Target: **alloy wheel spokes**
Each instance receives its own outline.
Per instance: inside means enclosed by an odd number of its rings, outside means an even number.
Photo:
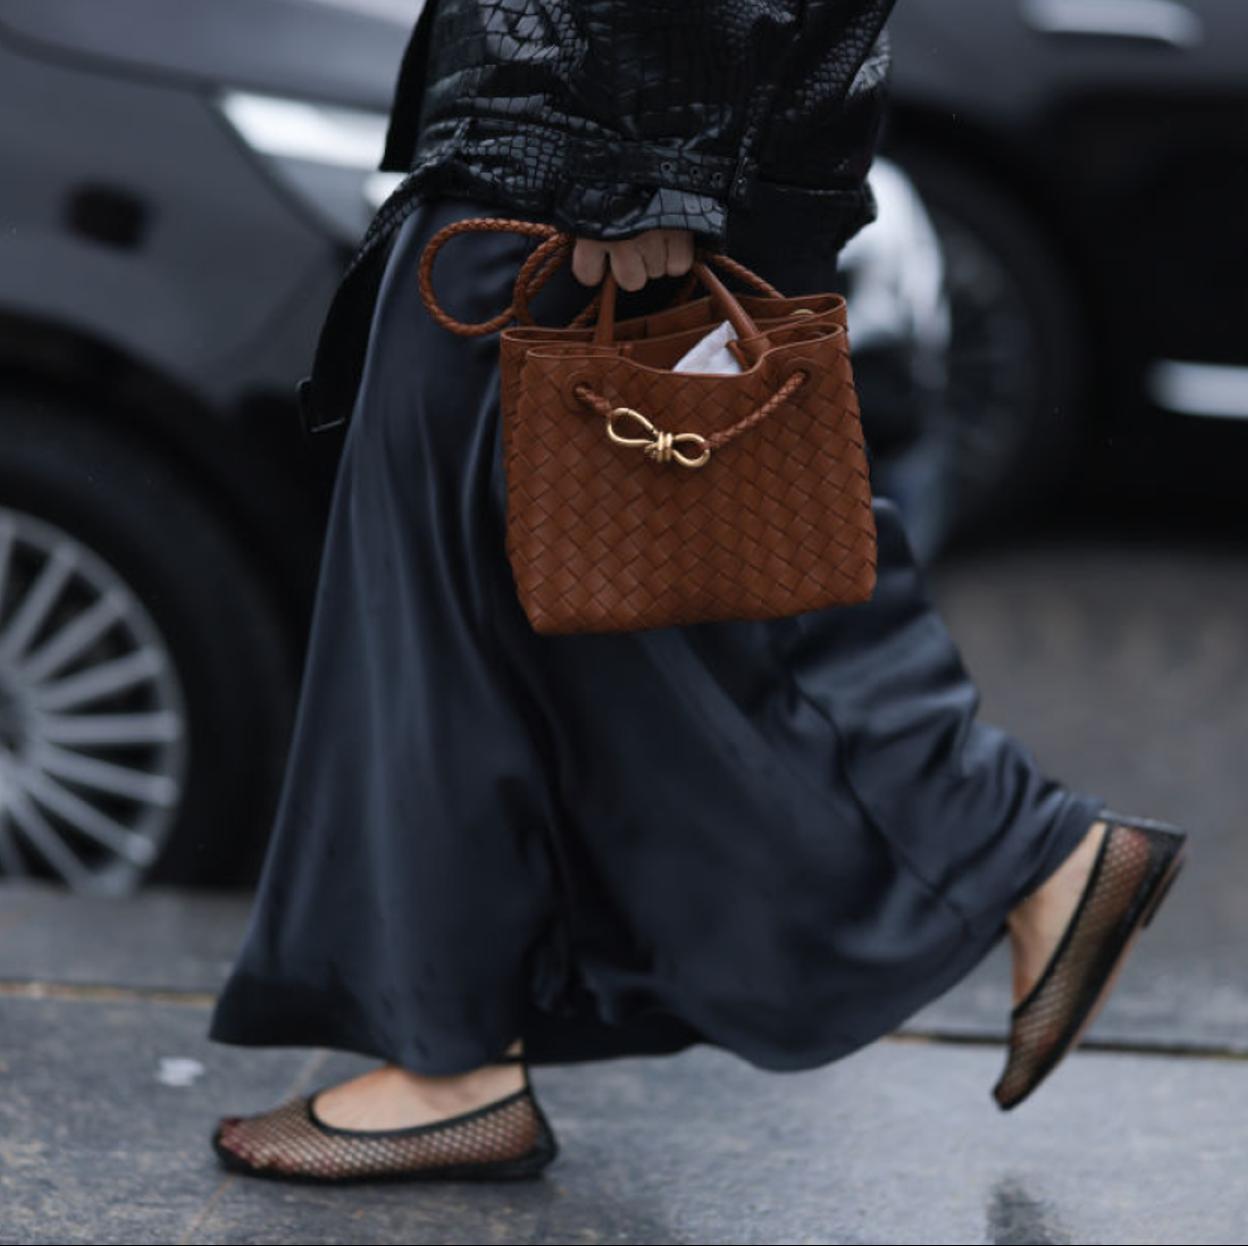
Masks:
[[[0,507],[0,872],[7,876],[50,875],[76,890],[113,893],[131,891],[140,884],[172,832],[184,789],[187,758],[187,709],[171,651],[159,627],[117,570],[71,533],[25,512]]]

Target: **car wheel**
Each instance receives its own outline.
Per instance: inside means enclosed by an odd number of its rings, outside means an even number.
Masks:
[[[917,185],[942,243],[952,320],[947,397],[935,416],[942,423],[957,510],[952,529],[961,534],[982,523],[1019,513],[1050,495],[1072,464],[1083,424],[1086,369],[1079,305],[1053,244],[1013,200],[980,177],[942,158],[906,151],[895,156]]]
[[[125,424],[33,399],[0,402],[0,875],[56,879],[76,891],[123,895],[148,882],[209,883],[232,881],[237,863],[270,812],[293,704],[290,654],[267,598],[227,527],[156,452],[125,435]]]

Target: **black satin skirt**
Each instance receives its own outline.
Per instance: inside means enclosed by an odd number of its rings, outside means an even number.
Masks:
[[[718,622],[626,633],[543,636],[532,630],[519,604],[505,550],[497,335],[455,336],[432,321],[417,288],[419,250],[438,227],[466,215],[526,215],[463,199],[427,198],[398,229],[372,315],[365,365],[334,488],[297,714],[273,831],[243,943],[211,1018],[209,1038],[230,1044],[330,1047],[371,1055],[429,1074],[467,1070],[492,1059],[520,1035],[533,1065],[719,1046],[765,1070],[821,1066],[884,1035],[964,977],[1005,933],[1006,914],[1074,849],[1105,803],[1043,774],[1022,742],[977,717],[979,695],[928,592],[894,503],[877,495],[878,581],[872,601],[771,621]],[[460,320],[485,321],[507,306],[518,266],[536,243],[515,233],[456,236],[437,257],[433,282],[445,307]],[[788,294],[833,288],[833,268],[796,267],[782,245],[784,231],[741,218],[728,250]],[[593,295],[564,264],[532,303],[538,321],[565,324]],[[619,296],[620,317],[667,304],[680,280],[666,277]]]

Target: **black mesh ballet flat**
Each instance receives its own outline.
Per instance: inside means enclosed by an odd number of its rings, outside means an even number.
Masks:
[[[552,1128],[534,1094],[525,1063],[523,1087],[482,1106],[443,1119],[414,1126],[383,1130],[356,1130],[334,1126],[317,1118],[314,1101],[321,1090],[292,1098],[259,1115],[221,1117],[212,1135],[212,1146],[226,1169],[254,1176],[326,1184],[385,1181],[442,1180],[498,1180],[535,1177],[557,1156],[559,1148]],[[524,1063],[524,1056],[505,1054],[499,1060]]]
[[[1080,1040],[1109,994],[1139,932],[1148,925],[1185,860],[1187,835],[1179,827],[1154,819],[1124,816],[1105,809],[1100,818],[1108,824],[1076,909],[1042,974],[1012,1011],[1007,1064],[992,1093],[1002,1110],[1021,1103]]]

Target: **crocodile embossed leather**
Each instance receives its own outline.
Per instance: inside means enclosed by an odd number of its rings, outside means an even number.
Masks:
[[[810,219],[820,224],[791,240],[814,255],[824,246],[834,251],[875,212],[865,180],[886,102],[889,51],[884,27],[895,0],[695,0],[658,4],[612,0],[426,0],[403,56],[381,168],[409,174],[402,192],[474,197],[531,211],[578,235],[612,239],[659,227],[693,229],[707,246],[727,248],[730,214],[771,188],[805,202]]]
[[[717,620],[766,619],[870,599],[876,582],[876,535],[866,453],[847,340],[844,298],[833,292],[786,298],[762,278],[723,253],[696,248],[693,270],[671,306],[654,313],[615,321],[615,282],[610,271],[586,308],[566,328],[534,325],[527,303],[574,247],[574,236],[545,223],[498,217],[472,217],[453,222],[431,237],[421,256],[420,292],[437,323],[467,336],[500,330],[500,404],[507,491],[507,550],[521,603],[535,631],[549,633],[621,631]],[[519,268],[512,305],[488,321],[464,325],[440,308],[432,288],[432,264],[439,248],[458,232],[511,230],[543,239]],[[743,370],[734,374],[675,371],[673,366],[700,338],[726,318],[738,336],[727,343]],[[762,292],[735,296],[713,273],[712,262]],[[699,283],[709,292],[701,298],[688,297]]]

